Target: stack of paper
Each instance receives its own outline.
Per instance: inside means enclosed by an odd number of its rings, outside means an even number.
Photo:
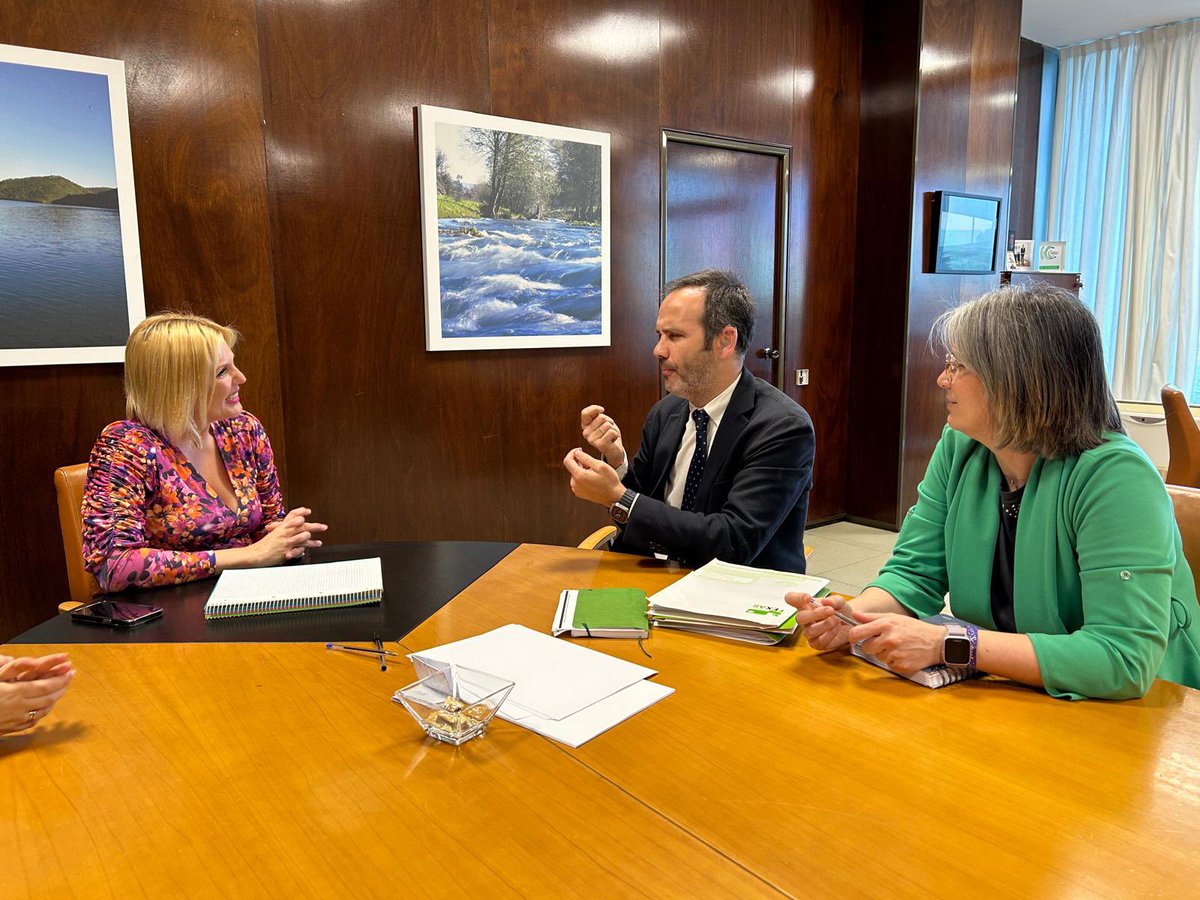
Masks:
[[[714,560],[650,597],[649,618],[656,626],[686,630],[755,643],[774,644],[796,631],[795,609],[784,602],[784,595],[789,592],[802,591],[816,596],[826,589],[829,580],[799,574],[732,564]]]
[[[515,686],[497,713],[500,717],[575,748],[674,692],[672,688],[645,680],[657,672],[512,623],[486,633],[410,655],[419,678],[456,664],[514,681]]]

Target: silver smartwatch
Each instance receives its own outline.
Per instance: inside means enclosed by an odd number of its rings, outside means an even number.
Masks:
[[[947,632],[943,640],[942,659],[944,665],[952,667],[965,667],[971,665],[974,654],[972,643],[966,627],[957,623],[947,623],[945,627]]]

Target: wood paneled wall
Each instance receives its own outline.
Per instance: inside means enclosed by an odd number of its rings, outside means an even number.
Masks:
[[[879,327],[881,334],[860,346],[879,355],[875,360],[862,358],[856,343],[852,381],[851,433],[872,433],[873,447],[852,455],[847,511],[851,517],[897,528],[904,513],[916,500],[916,489],[946,420],[943,397],[935,382],[943,362],[928,351],[927,338],[932,321],[946,308],[997,285],[998,275],[964,276],[931,273],[929,239],[932,192],[945,189],[1002,197],[1000,233],[1006,235],[1021,11],[1021,0],[907,0],[897,4],[868,2],[863,62],[877,53],[894,53],[891,63],[863,69],[864,148],[871,146],[865,112],[875,110],[896,117],[898,130],[914,135],[908,216],[900,217],[898,199],[887,191],[895,215],[875,216],[877,194],[871,189],[872,168],[864,152],[859,190],[860,224],[855,317],[862,329]],[[895,275],[871,271],[878,265],[871,249],[894,245],[908,248],[901,262],[904,294]],[[886,31],[877,27],[876,13],[893,17],[893,27]],[[886,184],[894,189],[903,164],[896,162]],[[905,310],[900,331],[894,329],[900,307]],[[884,255],[889,266],[895,263],[893,248]],[[920,44],[914,49],[909,40],[917,32]],[[917,70],[905,72],[903,67],[916,63]]]
[[[1034,217],[1037,190],[1038,158],[1043,72],[1046,48],[1038,42],[1022,38],[1020,44],[1018,79],[1013,140],[1012,183],[1009,228],[1009,233],[1017,240],[1033,239]]]
[[[917,88],[920,46],[920,0],[867,0],[863,40],[855,288],[851,353],[849,423],[853,437],[847,442],[849,475],[846,491],[846,511],[853,519],[895,528],[899,487],[899,449],[903,426],[904,335],[906,331],[909,278],[908,224],[912,217]]]
[[[560,459],[578,440],[578,410],[600,402],[616,417],[632,446],[659,391],[652,347],[657,300],[660,129],[666,127],[794,144],[800,147],[789,294],[795,319],[789,366],[808,355],[828,362],[819,392],[794,393],[812,411],[822,443],[844,432],[847,334],[857,119],[858,13],[857,4],[766,2],[742,9],[719,2],[637,0],[617,6],[597,0],[530,0],[508,4],[420,4],[401,14],[390,1],[346,5],[263,3],[260,10],[276,266],[292,496],[321,511],[339,539],[463,537],[567,543],[604,521],[604,511],[571,497]],[[424,348],[417,172],[412,107],[419,102],[609,132],[612,136],[612,347],[586,350],[427,353]],[[839,515],[845,474],[839,452],[823,455],[813,507],[817,516]],[[806,225],[817,202],[844,202],[815,235]],[[814,240],[836,251],[815,264]]]
[[[935,383],[944,361],[929,351],[927,340],[933,320],[946,308],[998,286],[998,275],[943,275],[929,272],[931,193],[944,189],[1001,197],[1000,236],[1007,232],[1013,125],[1013,99],[1016,93],[1021,0],[924,0],[921,58],[939,61],[938,65],[924,66],[920,74],[911,236],[909,308],[899,515],[917,501],[917,488],[945,423],[944,396]],[[998,268],[1003,268],[1003,257],[998,255]]]
[[[246,335],[237,356],[249,380],[245,393],[248,404],[264,421],[282,461],[285,449],[272,275],[257,33],[253,0],[206,0],[201,4],[140,0],[6,0],[0,4],[0,43],[125,60],[142,263],[148,311],[185,307],[235,325]],[[0,636],[0,641],[51,616],[68,593],[52,477],[55,467],[83,462],[103,425],[124,416],[120,365],[104,365],[0,368]]]
[[[659,386],[651,351],[656,307],[660,130],[666,127],[793,144],[787,368],[809,367],[813,386],[791,391],[811,412],[819,435],[813,518],[837,517],[844,510],[862,4],[857,0],[767,0],[745,5],[706,0],[513,0],[362,0],[351,4],[288,0],[93,0],[6,0],[0,7],[0,42],[125,59],[148,309],[184,306],[235,324],[245,333],[238,360],[247,374],[246,404],[264,420],[283,462],[289,501],[313,506],[331,526],[330,540],[467,538],[572,542],[605,518],[599,508],[572,498],[559,460],[577,441],[579,407],[600,401],[618,418],[632,446]],[[613,345],[588,350],[425,353],[414,106],[432,104],[611,132],[613,137]],[[0,640],[50,615],[66,592],[51,478],[53,467],[83,460],[102,425],[122,415],[119,365],[0,369],[0,491],[5,527],[0,533]]]

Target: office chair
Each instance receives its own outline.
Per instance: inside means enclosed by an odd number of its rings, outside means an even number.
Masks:
[[[1174,505],[1175,517],[1181,533],[1184,553],[1200,592],[1200,489],[1168,484],[1167,489]]]
[[[1168,384],[1161,389],[1161,396],[1164,409],[1169,451],[1169,463],[1166,479],[1167,483],[1200,488],[1200,431],[1182,392]]]
[[[60,525],[71,597],[71,601],[59,604],[59,612],[66,612],[91,601],[92,597],[101,592],[97,580],[83,567],[82,540],[82,500],[87,468],[87,463],[57,468],[54,476]]]
[[[605,550],[609,548],[617,532],[616,526],[608,525],[598,529],[583,539],[578,545],[579,549]],[[813,551],[813,546],[805,545],[804,550],[806,559],[810,557]]]
[[[617,532],[616,525],[607,525],[598,529],[583,539],[578,545],[579,549],[604,550],[608,549]]]

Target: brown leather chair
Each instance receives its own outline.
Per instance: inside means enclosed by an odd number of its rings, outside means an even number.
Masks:
[[[1169,450],[1169,463],[1166,479],[1168,483],[1200,488],[1200,431],[1182,392],[1168,384],[1162,388],[1161,395],[1164,411]]]
[[[71,597],[71,602],[58,605],[61,613],[90,601],[94,595],[101,592],[95,577],[84,569],[82,546],[82,500],[87,468],[87,463],[58,468],[54,475],[60,524]]]
[[[1184,553],[1197,583],[1197,589],[1200,593],[1200,489],[1168,484],[1167,489],[1174,505],[1175,516],[1181,533]]]

